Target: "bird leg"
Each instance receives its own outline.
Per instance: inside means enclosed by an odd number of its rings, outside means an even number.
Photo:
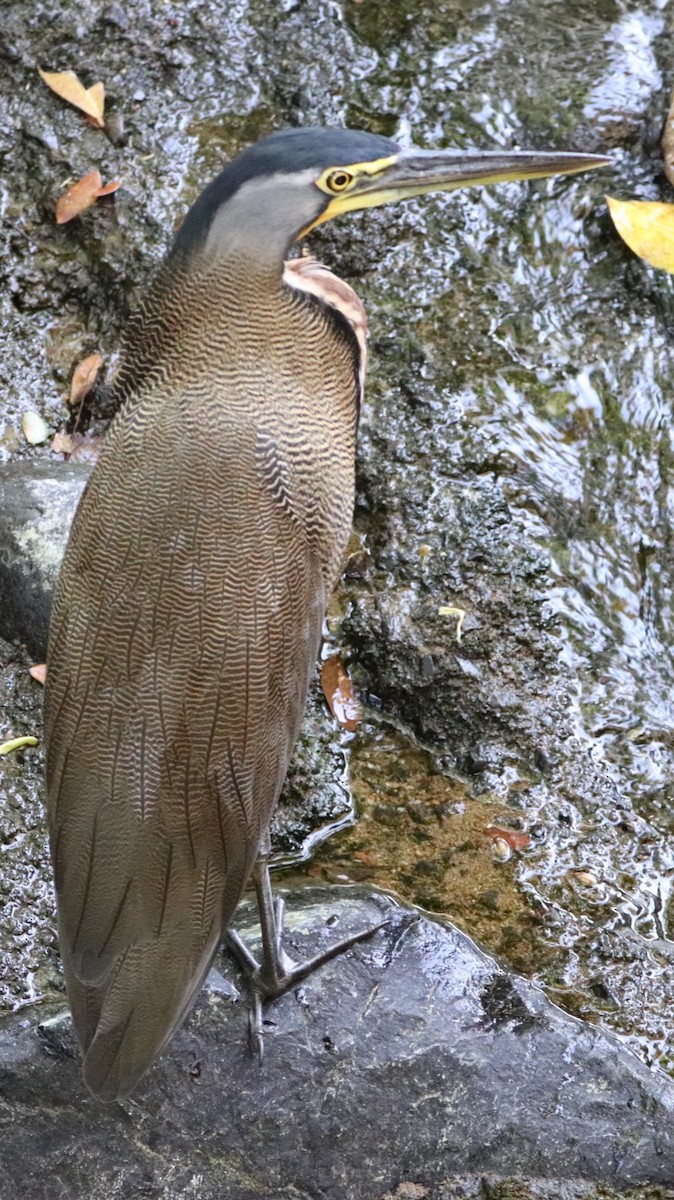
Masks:
[[[265,846],[258,856],[252,875],[256,892],[262,939],[262,955],[259,964],[236,932],[231,930],[226,933],[226,942],[248,978],[252,999],[249,1021],[249,1031],[252,1049],[262,1061],[262,1007],[264,1002],[276,999],[321,966],[377,932],[388,924],[387,920],[343,939],[303,963],[295,963],[285,952],[282,945],[284,902],[281,898],[274,899],[269,870],[269,849]]]

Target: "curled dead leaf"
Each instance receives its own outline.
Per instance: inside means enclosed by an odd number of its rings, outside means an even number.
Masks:
[[[58,432],[52,440],[51,449],[54,453],[63,454],[70,462],[81,462],[95,464],[98,460],[103,438],[91,433],[83,434]]]
[[[46,671],[47,669],[46,664],[36,664],[29,668],[29,673],[34,680],[44,685],[46,681]]]
[[[95,464],[98,459],[102,445],[103,439],[101,436],[90,433],[84,434],[73,433],[71,436],[72,447],[69,453],[69,461]]]
[[[51,449],[53,453],[68,455],[72,452],[72,436],[59,430],[54,436],[51,443]]]
[[[99,169],[93,169],[65,191],[56,203],[56,220],[58,224],[66,223],[72,220],[94,204],[99,197],[110,194],[118,189],[121,185],[120,180],[103,186]]]
[[[331,712],[335,718],[347,731],[351,732],[355,730],[362,720],[362,708],[353,688],[352,682],[339,656],[331,655],[322,665],[320,676],[322,688]]]
[[[91,121],[100,127],[104,127],[105,88],[103,83],[99,81],[87,89],[87,94],[95,110],[95,115],[88,114]]]
[[[97,199],[114,193],[119,189],[122,181],[118,180],[109,183],[100,188],[97,195]]]
[[[529,835],[515,830],[498,827],[490,824],[485,831],[494,841],[501,840],[505,842],[513,850],[519,850],[528,848],[531,844],[531,839]]]
[[[15,750],[28,746],[32,747],[38,745],[38,739],[32,736],[22,736],[7,741],[0,744],[0,756],[4,756]]]
[[[91,390],[95,382],[103,362],[103,357],[100,353],[96,352],[87,356],[76,365],[73,373],[68,404],[72,409],[80,404]]]
[[[49,436],[49,427],[40,414],[32,411],[26,411],[22,417],[22,431],[27,442],[31,445],[37,445],[41,444],[47,440]]]
[[[73,71],[57,72],[45,72],[38,68],[41,77],[48,87],[60,97],[87,115],[93,124],[100,128],[104,128],[104,107],[105,93],[103,83],[99,82],[87,90]]]
[[[94,204],[102,184],[101,174],[97,169],[93,169],[64,192],[56,204],[56,220],[58,224],[66,223]]]
[[[380,865],[379,859],[377,855],[371,852],[362,850],[364,851],[354,851],[353,856],[358,862],[366,866],[376,867]]]
[[[654,267],[674,273],[674,205],[657,202],[625,201],[606,196],[607,204],[615,226],[620,236],[634,253]]]

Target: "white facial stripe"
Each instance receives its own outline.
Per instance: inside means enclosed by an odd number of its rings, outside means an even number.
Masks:
[[[284,257],[288,245],[296,231],[313,220],[319,213],[324,203],[323,195],[311,186],[316,178],[316,170],[311,168],[299,173],[279,173],[264,179],[257,178],[246,182],[224,203],[212,222],[204,248],[205,255],[210,258],[229,257],[233,252],[253,255],[258,260],[278,261]]]

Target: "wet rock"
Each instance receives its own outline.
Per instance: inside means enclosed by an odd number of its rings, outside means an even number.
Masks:
[[[45,661],[49,618],[53,589],[76,507],[91,470],[87,465],[60,462],[33,461],[6,466],[0,473],[0,637],[23,642],[36,663]]]
[[[641,144],[646,119],[657,129],[667,104],[658,97],[674,48],[662,0],[626,0],[619,6],[586,0],[462,0],[462,4],[367,3],[223,4],[221,0],[152,0],[138,5],[12,0],[3,7],[6,70],[0,83],[0,150],[5,168],[0,237],[0,456],[36,459],[47,453],[22,443],[21,414],[33,408],[56,430],[68,418],[62,399],[73,363],[92,350],[116,351],[126,320],[181,214],[229,153],[279,125],[342,121],[422,144],[617,147],[617,173],[445,197],[337,222],[312,239],[311,249],[356,284],[370,313],[372,362],[360,433],[357,523],[363,548],[338,601],[345,616],[339,636],[371,705],[402,732],[388,769],[379,758],[380,819],[393,831],[409,815],[418,837],[428,834],[421,807],[403,811],[390,781],[404,756],[403,733],[423,738],[470,807],[494,795],[542,829],[540,843],[521,864],[520,886],[539,932],[531,969],[578,1011],[607,1021],[670,1070],[673,914],[661,912],[671,872],[672,730],[672,455],[668,382],[674,374],[670,283],[631,260],[604,216],[604,190],[662,200],[658,153]],[[49,874],[39,814],[40,751],[2,765],[2,969],[13,999],[34,999],[45,983],[35,972],[41,959],[55,963]],[[176,1144],[153,1128],[141,1148],[125,1136],[126,1161],[105,1166],[105,1195],[200,1193],[202,1167],[215,1195],[214,1173],[230,1170],[240,1124],[232,1138],[200,1127],[198,1165],[188,1141],[189,1113],[162,1110]],[[399,1200],[424,1187],[433,1200],[595,1197],[592,1182],[511,1180],[514,1134],[504,1131],[504,1163],[477,1150],[460,1181],[419,1183],[405,1168],[411,1149],[401,1134],[393,1151],[396,1176],[376,1184]],[[106,81],[110,112],[123,121],[108,139],[48,92],[36,74],[35,63]],[[64,180],[93,167],[125,182],[116,197],[67,227],[55,227],[52,208]],[[43,564],[27,571],[5,630],[39,649],[52,576]],[[38,732],[39,703],[23,662],[9,647],[3,659],[2,695],[9,732]],[[520,926],[499,942],[504,891],[482,885],[484,929],[512,960],[521,941]],[[314,801],[320,749],[292,793],[292,836],[282,851],[302,846],[301,812]],[[67,1060],[54,1111],[77,1133],[78,1076]],[[38,1141],[58,1155],[44,1106],[31,1102],[25,1161]],[[33,1178],[37,1197],[68,1195],[81,1186],[66,1163],[63,1187],[58,1172]],[[462,643],[438,608],[466,608]],[[569,886],[578,869],[593,873],[603,891]],[[343,749],[336,747],[331,787],[345,789]],[[291,1186],[281,1169],[261,1194],[283,1196]],[[325,1194],[318,1174],[297,1188],[302,1199]],[[304,1114],[322,1105],[320,1072],[314,1095],[304,1097]],[[261,1102],[254,1119],[264,1129],[271,1118]],[[591,1064],[598,1034],[584,1030]],[[511,1094],[491,1081],[506,1113]],[[326,748],[332,727],[323,714],[320,736]],[[669,1124],[655,1104],[651,1129]],[[310,715],[306,745],[319,736]],[[477,906],[460,914],[471,928]]]
[[[385,1195],[440,1198],[605,1197],[632,1187],[634,1197],[665,1197],[674,1171],[674,1084],[651,1072],[604,1033],[562,1014],[535,987],[503,972],[467,938],[374,894],[303,890],[288,901],[288,946],[297,957],[317,951],[332,940],[389,916],[389,927],[267,1009],[262,1070],[247,1049],[245,1003],[237,970],[224,958],[217,963],[227,982],[212,975],[195,1011],[128,1102],[104,1107],[85,1092],[70,1020],[42,1018],[35,1011],[20,1013],[0,1036],[0,1076],[4,1130],[0,1148],[0,1192],[50,1200],[76,1194],[83,1177],[90,1200],[138,1192],[164,1198],[197,1195],[203,1200],[314,1197],[324,1200],[384,1200]],[[254,944],[249,908],[240,911],[239,929]]]
[[[56,944],[55,911],[43,800],[44,759],[39,745],[9,754],[0,760],[0,1017],[15,1006],[24,1005],[62,987]],[[29,660],[24,650],[0,641],[0,742],[22,736],[35,736],[41,740],[42,720],[42,687],[28,675]]]

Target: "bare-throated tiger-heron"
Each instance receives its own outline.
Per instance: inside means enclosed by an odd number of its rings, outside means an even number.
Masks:
[[[84,1057],[84,1077],[92,1093],[108,1101],[128,1094],[173,1033],[194,1000],[251,875],[256,883],[263,935],[262,961],[251,977],[256,1000],[275,997],[318,963],[296,967],[284,954],[268,876],[269,826],[294,746],[321,637],[321,625],[351,527],[357,418],[365,367],[365,316],[352,289],[310,258],[283,262],[294,243],[315,226],[342,213],[460,186],[576,172],[606,163],[600,156],[559,152],[467,152],[402,149],[388,138],[342,129],[295,129],[268,136],[229,163],[193,205],[129,328],[113,391],[120,405],[76,514],[54,598],[46,686],[48,809],[61,950],[71,1010]]]

